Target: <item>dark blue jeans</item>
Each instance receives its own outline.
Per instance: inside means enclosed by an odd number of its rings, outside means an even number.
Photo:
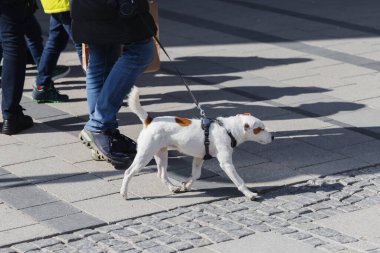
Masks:
[[[1,0],[0,5],[1,16],[0,14],[0,26],[2,39],[3,51],[2,87],[2,109],[3,119],[8,119],[13,115],[22,115],[22,108],[19,103],[20,103],[24,86],[25,74],[26,49],[24,36],[25,32],[26,22],[31,13],[29,15],[28,13],[25,2],[11,3],[6,4]]]
[[[62,12],[60,13],[51,14],[50,20],[49,35],[48,39],[44,48],[38,68],[38,74],[36,82],[38,86],[45,87],[50,85],[50,84],[53,71],[57,65],[58,59],[61,53],[65,48],[69,39],[73,41],[81,63],[82,55],[82,49],[80,43],[75,43],[72,38],[71,19],[69,12]]]
[[[87,93],[87,99],[90,118],[85,127],[88,131],[99,132],[118,128],[117,118],[117,114],[122,104],[124,98],[128,94],[138,78],[152,61],[155,50],[152,39],[149,40],[127,44],[127,50],[120,55],[121,48],[120,45],[101,45],[89,44],[89,63],[87,71],[86,85]]]
[[[34,15],[32,15],[27,21],[25,33],[25,38],[27,45],[28,48],[31,54],[36,65],[38,66],[43,50],[43,42],[41,26]]]

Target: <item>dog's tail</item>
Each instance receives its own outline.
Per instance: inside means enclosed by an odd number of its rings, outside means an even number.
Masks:
[[[150,118],[147,112],[142,108],[139,98],[139,91],[137,87],[135,86],[134,86],[131,91],[128,98],[128,103],[130,111],[131,111],[136,114],[143,123],[147,123],[145,122],[150,119]]]

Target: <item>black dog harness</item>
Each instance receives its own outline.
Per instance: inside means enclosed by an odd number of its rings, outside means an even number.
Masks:
[[[232,148],[236,147],[237,143],[236,139],[235,139],[230,130],[227,130],[224,126],[222,122],[216,119],[204,118],[202,118],[201,123],[202,129],[204,130],[205,138],[204,142],[205,148],[205,155],[203,159],[206,160],[208,160],[214,158],[210,155],[209,150],[210,141],[209,140],[209,129],[212,123],[215,122],[217,123],[225,129],[231,140],[231,146]]]

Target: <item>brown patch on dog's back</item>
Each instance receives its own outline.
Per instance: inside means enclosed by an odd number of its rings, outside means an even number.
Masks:
[[[256,128],[254,129],[253,130],[254,134],[256,135],[260,133],[263,129],[261,128]]]
[[[186,118],[176,117],[175,118],[175,122],[181,126],[184,127],[191,125],[192,121]]]
[[[250,113],[243,113],[239,114],[236,115],[250,116],[254,116]]]
[[[153,121],[153,117],[152,119],[149,115],[145,120],[144,122],[144,126],[145,128],[149,126],[149,124]]]

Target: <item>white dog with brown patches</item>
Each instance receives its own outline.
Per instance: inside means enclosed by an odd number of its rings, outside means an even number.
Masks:
[[[205,153],[205,133],[201,125],[201,120],[166,116],[154,118],[149,117],[148,113],[142,108],[139,99],[139,91],[135,86],[129,96],[128,102],[130,110],[136,114],[145,125],[139,136],[137,142],[137,153],[131,166],[126,170],[120,192],[123,197],[127,200],[127,192],[128,184],[132,177],[148,164],[153,157],[154,157],[157,164],[158,176],[162,181],[173,192],[178,192],[182,190],[189,191],[194,181],[200,178],[202,165],[204,160]],[[236,140],[236,144],[238,145],[246,141],[254,141],[264,145],[272,142],[273,138],[272,134],[267,131],[262,121],[248,114],[240,114],[232,117],[217,117],[217,123],[210,124],[209,133],[209,153],[212,157],[216,157],[220,164],[220,166],[241,192],[249,199],[254,200],[257,194],[249,190],[242,179],[237,173],[232,160],[233,148],[231,144],[233,138]],[[191,176],[179,187],[171,183],[167,175],[168,149],[174,149],[193,157],[192,170]]]

